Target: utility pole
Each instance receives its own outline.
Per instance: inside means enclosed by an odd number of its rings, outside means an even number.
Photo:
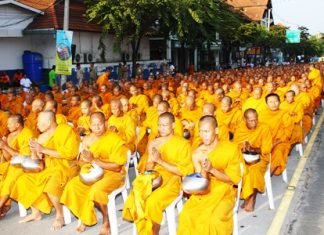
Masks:
[[[69,10],[70,0],[65,0],[64,7],[64,17],[63,26],[63,30],[67,31],[69,28]],[[61,89],[65,83],[66,83],[67,79],[66,75],[61,75]]]
[[[64,9],[64,21],[63,30],[68,30],[69,28],[69,8],[70,2],[69,0],[65,0]]]

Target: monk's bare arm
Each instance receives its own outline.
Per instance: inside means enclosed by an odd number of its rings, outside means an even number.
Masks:
[[[119,165],[115,163],[110,162],[106,162],[98,159],[96,158],[94,158],[91,163],[93,164],[93,163],[99,166],[104,169],[109,170],[116,172],[120,172],[122,169],[123,165]]]

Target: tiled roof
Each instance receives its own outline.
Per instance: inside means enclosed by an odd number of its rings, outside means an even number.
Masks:
[[[36,16],[33,22],[29,25],[27,29],[63,29],[64,9],[64,1],[46,0],[16,0],[22,3],[43,11],[45,12],[45,14]],[[71,0],[69,10],[70,10],[69,15],[69,30],[78,31],[82,31],[101,32],[101,27],[96,24],[87,22],[86,18],[84,15],[86,11],[86,6],[82,3]]]
[[[264,13],[270,0],[227,0],[226,2],[230,5],[234,7],[236,9],[241,10],[243,14],[253,21],[260,21],[263,19]]]

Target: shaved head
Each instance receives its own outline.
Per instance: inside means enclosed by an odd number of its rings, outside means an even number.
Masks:
[[[211,115],[206,115],[202,117],[201,117],[199,121],[200,126],[201,125],[205,123],[209,123],[214,129],[217,128],[218,125],[215,117]]]
[[[214,115],[215,111],[215,107],[214,104],[210,103],[207,103],[203,105],[203,115]]]

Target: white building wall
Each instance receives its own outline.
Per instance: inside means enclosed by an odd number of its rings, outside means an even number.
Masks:
[[[28,34],[23,37],[17,38],[0,37],[0,70],[8,70],[23,69],[22,56],[25,50],[28,50],[33,52],[37,52],[43,55],[43,68],[50,69],[55,62],[55,46],[56,40],[54,34]],[[100,60],[100,52],[98,49],[100,34],[99,33],[79,32],[74,32],[73,37],[73,42],[76,46],[76,54],[81,54],[81,65],[84,61],[83,58],[84,54],[92,53],[94,63]],[[114,52],[113,47],[114,40],[113,35],[109,35],[104,42],[106,46],[106,59],[107,63],[120,62],[121,60],[121,52]],[[149,38],[144,38],[141,43],[140,50],[141,56],[141,60],[149,60],[150,55],[149,46]],[[131,55],[131,47],[125,43],[123,43],[121,50]]]

